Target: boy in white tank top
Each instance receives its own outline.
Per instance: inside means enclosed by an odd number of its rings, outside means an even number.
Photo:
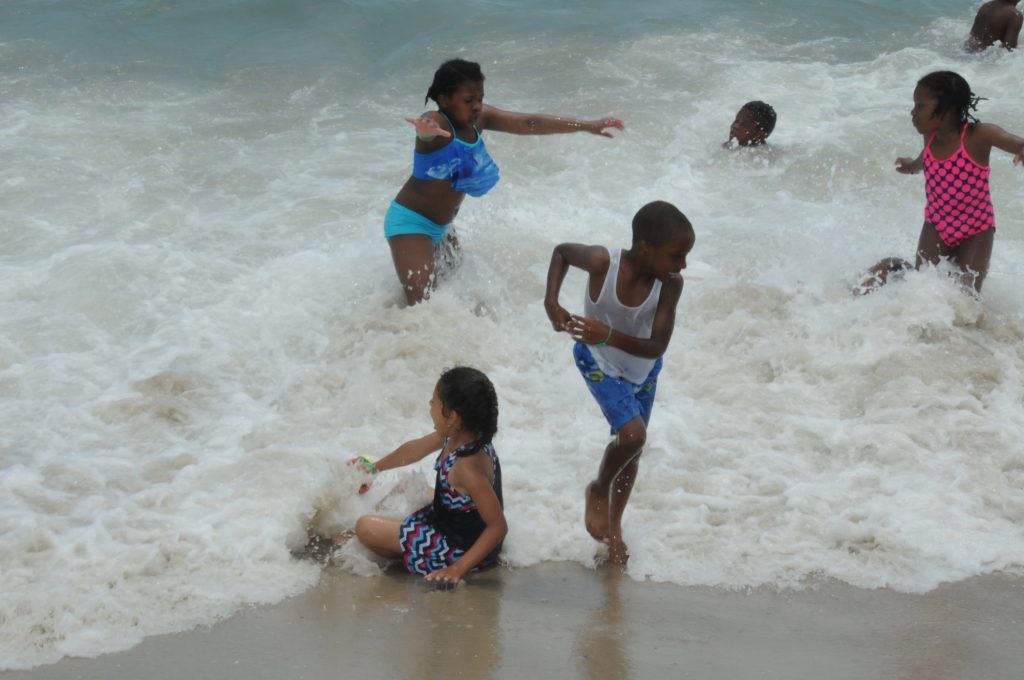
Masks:
[[[687,218],[672,204],[658,200],[643,206],[633,218],[631,248],[610,250],[602,246],[562,243],[555,248],[549,268],[544,306],[556,332],[568,332],[576,341],[573,351],[576,364],[609,424],[613,438],[606,448],[596,477],[587,487],[585,497],[585,524],[588,532],[597,540],[609,545],[609,560],[624,565],[629,555],[621,534],[621,519],[635,480],[664,355],[673,332],[676,307],[684,285],[681,273],[696,236]],[[572,315],[558,303],[561,285],[570,265],[585,270],[589,275],[583,316]]]

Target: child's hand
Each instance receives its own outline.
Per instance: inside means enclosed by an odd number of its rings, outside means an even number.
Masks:
[[[558,332],[568,331],[572,316],[567,310],[556,304],[551,309],[545,308],[554,330]]]
[[[624,123],[620,119],[614,118],[607,118],[599,120],[586,122],[584,128],[587,132],[609,138],[613,138],[613,135],[605,131],[608,128],[614,128],[620,131],[624,131]]]
[[[362,467],[363,471],[372,475],[376,473],[375,463],[372,460],[365,456],[358,456],[347,461],[347,465],[357,465]],[[371,484],[369,481],[360,485],[359,492],[360,494],[364,494],[369,491]]]
[[[572,315],[568,330],[571,336],[577,341],[587,345],[593,345],[602,346],[607,343],[610,336],[611,327],[599,321],[586,317]]]
[[[432,137],[439,136],[447,138],[452,136],[450,132],[442,128],[434,121],[428,118],[405,118],[405,120],[414,126],[417,134],[423,137]]]
[[[1013,160],[1013,165],[1019,165],[1024,163],[1024,146],[1014,157]]]
[[[915,160],[907,157],[901,157],[896,159],[895,164],[897,172],[904,174],[914,174],[918,171],[914,167]]]
[[[430,573],[424,577],[427,582],[435,583],[458,584],[461,580],[463,575],[461,569],[458,568],[458,562],[443,569]]]

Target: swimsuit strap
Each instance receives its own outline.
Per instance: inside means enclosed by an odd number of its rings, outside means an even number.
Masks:
[[[438,111],[449,125],[452,131],[452,138],[457,140],[457,134],[453,124],[447,116],[439,109]]]
[[[471,144],[458,139],[456,131],[454,126],[448,117],[438,108],[438,112],[445,118],[452,130],[452,140],[459,141],[465,144]],[[472,127],[476,135],[476,140],[472,144],[476,144],[476,142],[480,140],[480,133],[475,124]]]

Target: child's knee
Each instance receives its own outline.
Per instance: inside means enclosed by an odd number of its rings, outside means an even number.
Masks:
[[[620,444],[638,452],[642,449],[646,442],[646,428],[641,418],[637,418],[624,425],[618,432],[618,439]]]
[[[365,515],[358,518],[355,525],[355,534],[358,540],[363,543],[367,543],[373,533],[372,530],[373,524],[372,517],[368,515]]]

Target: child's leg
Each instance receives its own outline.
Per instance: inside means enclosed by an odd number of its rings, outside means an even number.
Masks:
[[[422,234],[403,234],[390,237],[388,241],[396,272],[401,283],[409,305],[417,304],[425,298],[434,284],[434,267],[435,247],[430,237]]]
[[[382,557],[397,558],[402,556],[402,550],[399,538],[400,534],[401,520],[394,518],[370,515],[364,515],[358,519],[355,528],[356,537],[367,547]]]
[[[915,269],[919,269],[926,262],[936,266],[939,262],[941,257],[948,256],[948,253],[934,225],[924,221],[916,252],[915,265]]]
[[[954,256],[954,260],[965,273],[962,283],[966,286],[973,285],[976,291],[980,292],[984,280],[988,271],[994,240],[994,229],[990,229],[973,236],[962,243],[958,248]]]
[[[610,561],[616,564],[626,564],[629,557],[628,549],[622,538],[622,529],[621,525],[622,517],[636,478],[641,456],[637,455],[626,465],[615,479],[610,492],[610,508],[609,557]]]
[[[621,517],[631,490],[636,469],[635,464],[627,477],[619,481],[620,476],[637,459],[646,441],[646,428],[640,415],[619,429],[615,437],[606,447],[596,478],[587,486],[585,512],[585,524],[588,532],[597,540],[610,544],[614,540],[621,541]],[[617,520],[613,537],[613,507],[617,513]]]

